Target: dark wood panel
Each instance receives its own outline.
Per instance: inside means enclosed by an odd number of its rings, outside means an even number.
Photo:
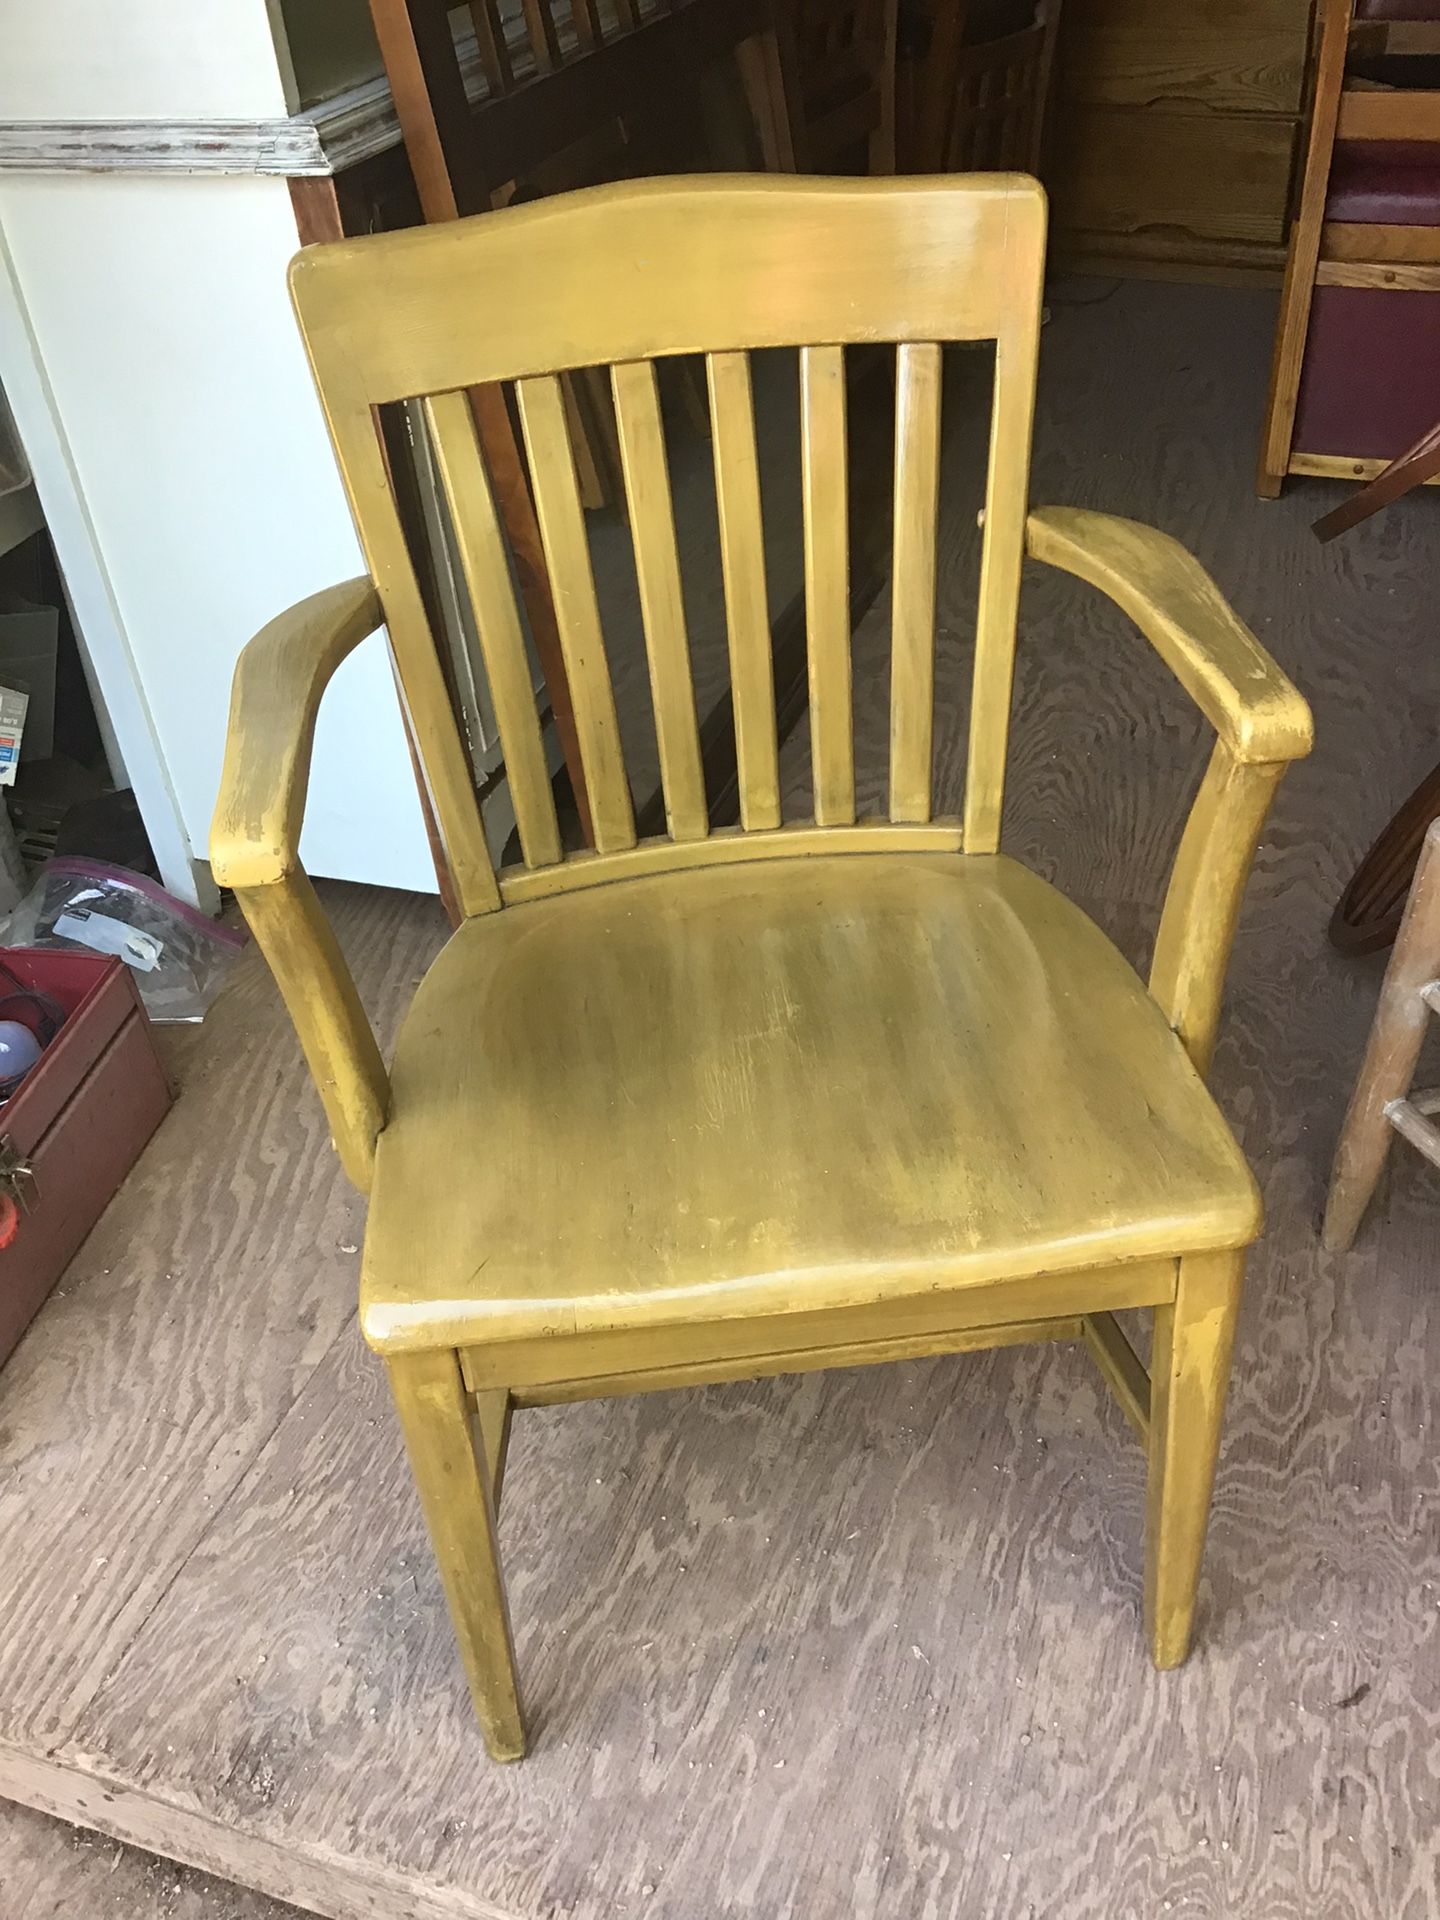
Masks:
[[[1135,112],[1115,108],[1068,105],[1059,114],[1059,148],[1065,160],[1054,169],[1052,186],[1057,225],[1071,242],[1076,234],[1133,233],[1169,229],[1206,241],[1278,245],[1283,241],[1292,161],[1293,127],[1285,121],[1174,110]]]
[[[1180,6],[1161,0],[1093,0],[1076,8],[1073,28],[1062,37],[1062,90],[1069,99],[1089,103],[1140,107],[1185,101],[1219,112],[1254,112],[1297,115],[1303,102],[1311,0],[1186,0]]]

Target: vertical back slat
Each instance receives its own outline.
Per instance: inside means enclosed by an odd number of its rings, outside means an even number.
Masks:
[[[399,516],[373,413],[366,406],[330,404],[329,419],[338,459],[369,569],[384,606],[391,649],[461,913],[468,916],[497,908],[501,900],[489,856],[471,774]]]
[[[476,35],[479,58],[491,93],[497,95],[508,92],[513,84],[513,70],[504,28],[496,0],[469,0],[469,10]]]
[[[550,0],[523,0],[523,15],[533,57],[537,71],[544,74],[552,71],[558,62],[558,44]]]
[[[532,868],[561,859],[560,837],[529,662],[511,580],[509,559],[467,396],[449,392],[424,401],[425,418],[436,464],[449,506],[455,541],[474,614],[489,689],[501,735],[506,769],[525,863]]]
[[[560,380],[552,374],[518,380],[516,390],[530,466],[535,505],[555,601],[558,628],[571,694],[582,764],[590,800],[595,849],[603,853],[635,845],[634,811],[625,771],[614,698],[605,654],[592,568]]]
[[[600,24],[594,0],[571,0],[570,8],[572,25],[576,33],[580,49],[585,52],[593,49],[600,41]]]
[[[715,475],[734,712],[741,823],[747,831],[780,826],[777,737],[761,505],[749,359],[744,351],[707,354]]]
[[[679,841],[704,838],[708,830],[708,816],[671,493],[655,369],[648,361],[613,366],[612,383],[622,465],[645,634],[667,820],[672,837]]]
[[[844,351],[838,346],[803,347],[800,356],[804,555],[814,816],[817,825],[850,824],[855,820],[855,800],[848,538],[847,438]]]
[[[994,391],[978,606],[963,839],[966,852],[989,853],[998,849],[1003,799],[1020,582],[1024,551],[1028,478],[1041,308],[1042,249],[1034,248],[1034,259],[1014,273],[1014,299],[996,342]]]
[[[931,818],[933,738],[936,554],[942,373],[942,350],[938,344],[906,344],[898,348],[893,553],[890,742],[890,817],[894,822],[923,823]]]

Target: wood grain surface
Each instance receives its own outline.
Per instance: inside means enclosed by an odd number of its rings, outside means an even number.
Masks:
[[[1149,518],[1191,546],[1316,706],[1318,750],[1283,786],[1242,920],[1213,1079],[1265,1188],[1270,1225],[1250,1269],[1193,1658],[1171,1675],[1151,1670],[1141,1634],[1143,1459],[1082,1348],[1057,1345],[520,1413],[514,1423],[501,1528],[536,1740],[523,1767],[485,1762],[381,1375],[352,1325],[361,1209],[341,1177],[276,997],[251,955],[203,1030],[181,1040],[181,1102],[0,1379],[0,1790],[347,1920],[926,1915],[942,1920],[1430,1920],[1440,1871],[1440,1292],[1440,1181],[1415,1155],[1399,1155],[1352,1255],[1324,1255],[1316,1233],[1329,1157],[1374,1004],[1380,968],[1330,953],[1325,920],[1355,858],[1435,756],[1440,707],[1431,615],[1440,538],[1430,496],[1414,496],[1327,548],[1307,528],[1333,489],[1302,480],[1278,504],[1256,502],[1249,474],[1275,308],[1270,296],[1233,290],[1065,282],[1045,338],[1034,498]],[[1137,962],[1146,958],[1176,832],[1209,745],[1198,717],[1121,617],[1079,581],[1027,567],[1004,844],[1083,902]],[[937,806],[962,794],[986,353],[958,352],[948,365],[939,576]],[[383,1039],[445,929],[437,903],[332,886],[326,896]],[[856,637],[857,791],[862,812],[881,795],[888,751],[887,611],[882,601]],[[809,792],[803,728],[780,761],[787,816]]]
[[[82,1828],[71,1827],[11,1802],[0,1801],[0,1910],[7,1920],[298,1920],[297,1910],[253,1891],[136,1850]]]

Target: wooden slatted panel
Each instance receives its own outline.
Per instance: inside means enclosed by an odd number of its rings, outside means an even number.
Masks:
[[[930,820],[932,804],[935,586],[941,396],[943,367],[940,345],[902,345],[897,356],[896,446],[893,552],[890,747],[890,818],[897,822],[918,823]]]
[[[989,853],[998,849],[1003,799],[1020,581],[1023,560],[1030,448],[1039,339],[1041,262],[1037,258],[1015,285],[1015,300],[997,343],[972,696],[963,840],[967,853]]]
[[[542,374],[515,383],[529,461],[537,515],[551,583],[585,780],[590,800],[595,849],[601,852],[634,846],[636,837],[632,802],[626,777],[614,699],[604,648],[592,568],[560,379]]]
[[[508,555],[467,395],[450,393],[424,401],[426,424],[449,507],[457,547],[474,614],[489,689],[501,735],[506,770],[525,862],[531,868],[560,861],[562,853],[549,771],[526,648],[514,596]]]
[[[558,62],[558,45],[550,0],[523,0],[523,13],[532,53],[537,71],[544,74],[552,71]]]
[[[507,93],[513,84],[513,68],[502,22],[496,0],[469,0],[469,10],[476,36],[480,60],[491,94]]]
[[[466,917],[499,907],[500,895],[489,856],[469,762],[463,746],[403,530],[372,410],[357,403],[330,407],[329,420],[339,462],[369,570],[383,603],[392,653],[460,910]]]
[[[775,828],[780,824],[777,738],[761,506],[749,358],[743,351],[707,354],[715,476],[734,710],[741,823],[748,830]]]
[[[645,635],[667,819],[674,840],[702,839],[708,832],[708,816],[670,485],[655,369],[651,362],[619,364],[612,369],[614,403]]]
[[[849,824],[855,819],[855,795],[848,553],[848,496],[844,350],[836,345],[803,348],[800,355],[804,554],[814,817],[818,825]]]

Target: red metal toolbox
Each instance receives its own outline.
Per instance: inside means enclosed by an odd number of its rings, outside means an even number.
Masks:
[[[24,1201],[13,1243],[0,1253],[0,1365],[7,1358],[169,1108],[172,1097],[130,969],[116,958],[28,948],[0,949],[7,970],[26,986],[48,995],[65,1007],[66,1021],[14,1095],[0,1107],[0,1186]]]

